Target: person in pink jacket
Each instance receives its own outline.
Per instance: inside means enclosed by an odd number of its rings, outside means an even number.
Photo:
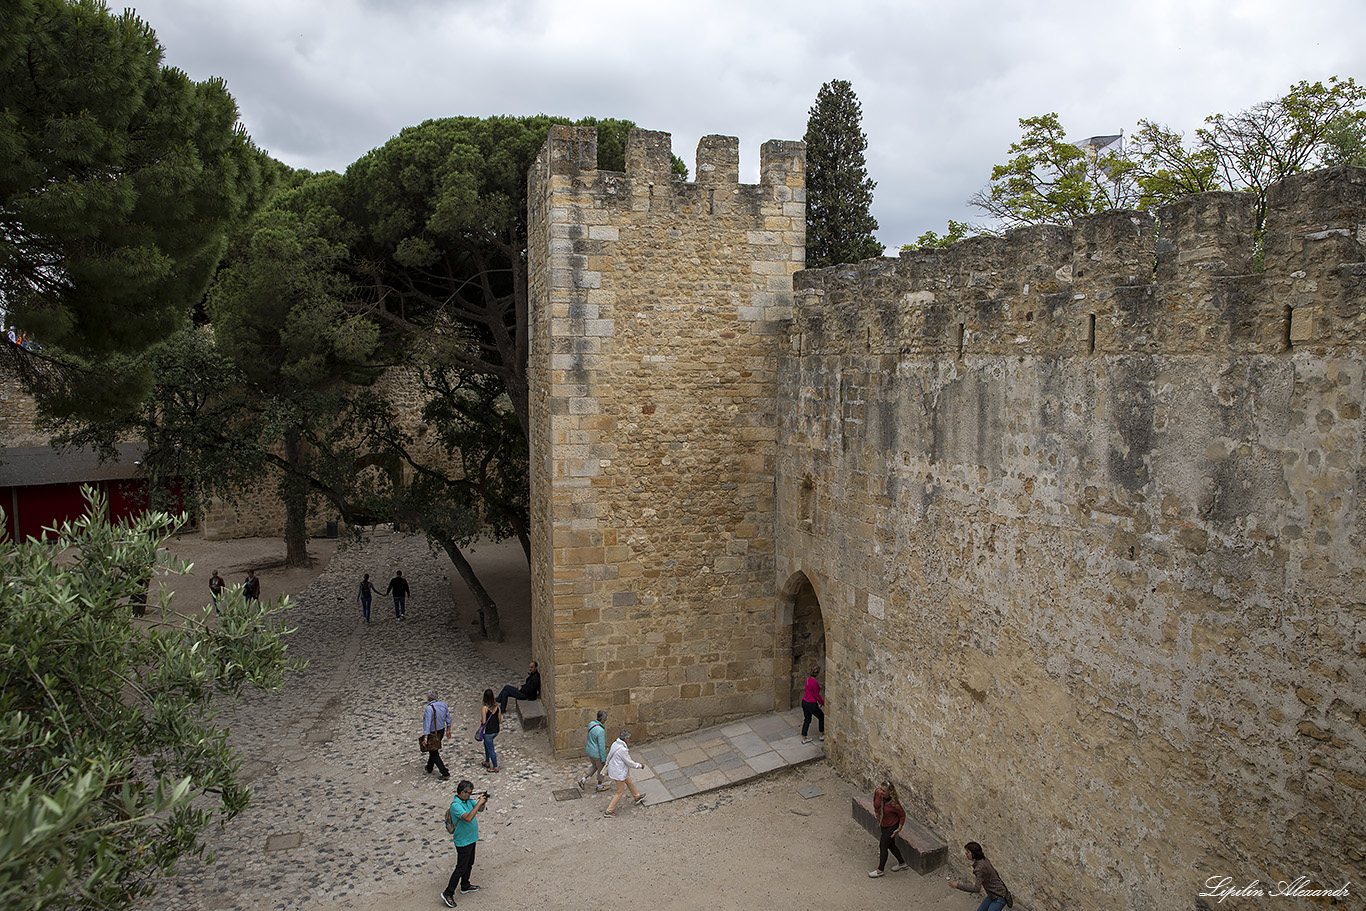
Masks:
[[[819,720],[819,737],[821,741],[825,740],[823,707],[824,703],[818,679],[819,671],[819,666],[813,665],[806,681],[801,703],[804,715],[804,721],[802,731],[802,744],[810,743],[808,733],[813,715]]]

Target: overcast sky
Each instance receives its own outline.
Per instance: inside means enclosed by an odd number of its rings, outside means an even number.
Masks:
[[[155,28],[169,62],[198,79],[223,76],[256,143],[296,168],[340,170],[408,125],[443,116],[500,114],[617,117],[673,134],[673,149],[693,169],[698,138],[709,133],[740,137],[742,181],[758,181],[758,147],[768,139],[801,139],[819,86],[835,77],[850,80],[862,103],[880,237],[891,253],[926,230],[943,231],[948,219],[976,220],[965,200],[984,185],[1019,133],[1018,118],[1056,111],[1073,139],[1126,131],[1144,116],[1189,133],[1210,113],[1233,112],[1280,95],[1295,81],[1366,75],[1366,3],[1361,0],[1153,0],[1086,3],[1013,0],[693,2],[571,0],[140,0],[134,8]]]

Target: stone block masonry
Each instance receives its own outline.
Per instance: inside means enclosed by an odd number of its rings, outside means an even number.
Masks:
[[[1259,272],[1246,195],[1194,196],[1156,213],[1118,212],[853,265],[803,272],[802,147],[766,144],[759,186],[738,185],[735,140],[704,138],[693,184],[671,176],[666,134],[635,132],[623,174],[598,170],[593,130],[556,126],[529,178],[532,391],[533,645],[546,673],[544,702],[556,749],[578,755],[591,713],[605,707],[642,740],[789,704],[809,665],[824,666],[831,761],[866,782],[891,774],[907,804],[952,845],[981,840],[1026,908],[1194,909],[1210,876],[1242,885],[1309,878],[1323,889],[1366,881],[1366,513],[1366,421],[1366,169],[1338,168],[1297,177],[1271,188]]]
[[[738,184],[738,140],[710,135],[698,145],[695,183],[672,175],[669,134],[634,130],[627,144],[625,174],[597,169],[595,130],[556,125],[529,177],[532,361],[533,646],[548,669],[543,700],[556,749],[581,751],[584,727],[600,707],[641,738],[680,732],[775,707],[783,642],[773,593],[778,351],[782,334],[792,312],[792,275],[804,264],[804,149],[800,143],[770,142],[763,145],[760,185]]]
[[[1207,877],[1228,876],[1238,885],[1309,877],[1326,889],[1366,880],[1366,529],[1363,400],[1366,382],[1366,169],[1341,168],[1295,177],[1269,193],[1264,271],[1254,272],[1250,198],[1236,193],[1195,196],[1156,213],[1114,212],[1083,219],[1072,229],[1045,227],[796,276],[794,315],[779,362],[776,569],[781,592],[811,583],[825,624],[833,759],[847,772],[870,780],[889,768],[907,802],[954,846],[979,839],[1028,908],[1193,909]]]

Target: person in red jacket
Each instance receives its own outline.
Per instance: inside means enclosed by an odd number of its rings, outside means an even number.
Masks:
[[[882,877],[889,851],[896,857],[898,863],[891,868],[893,872],[899,872],[909,868],[895,840],[907,818],[894,785],[891,781],[887,779],[876,789],[873,796],[874,813],[878,816],[881,833],[879,845],[879,867],[867,875],[872,878]]]

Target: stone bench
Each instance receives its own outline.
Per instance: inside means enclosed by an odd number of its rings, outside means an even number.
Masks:
[[[517,714],[520,723],[523,730],[534,730],[544,727],[546,722],[545,714],[540,699],[534,700],[516,700]]]
[[[922,875],[932,872],[945,864],[948,856],[947,844],[927,828],[911,819],[909,815],[896,839],[897,844],[911,869]],[[871,795],[852,797],[852,817],[876,838],[880,837],[881,831],[878,817],[874,814]]]

